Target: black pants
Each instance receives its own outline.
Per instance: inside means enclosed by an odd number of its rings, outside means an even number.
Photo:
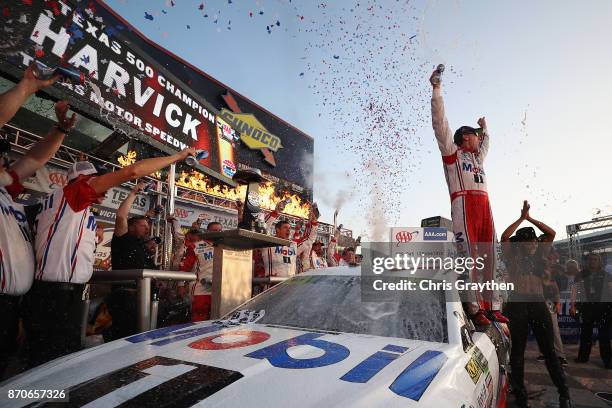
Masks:
[[[23,311],[28,347],[28,366],[31,368],[81,349],[81,331],[83,311],[83,303],[82,298],[84,285],[53,282],[47,282],[35,280],[30,290],[24,297]]]
[[[107,297],[105,301],[112,319],[112,325],[109,330],[103,334],[105,341],[110,341],[126,337],[138,333],[137,295],[137,290],[130,287],[122,286],[113,286],[112,292]]]
[[[592,345],[592,333],[595,326],[598,328],[598,339],[601,358],[605,364],[609,364],[612,356],[610,342],[610,330],[612,326],[612,314],[611,310],[612,305],[609,303],[584,303],[579,306],[581,317],[580,343],[578,359],[588,360],[590,356]]]
[[[561,396],[569,396],[569,391],[565,379],[565,375],[554,349],[554,342],[551,315],[545,303],[541,302],[509,302],[505,310],[510,321],[509,326],[512,344],[510,359],[511,373],[510,378],[513,389],[517,398],[526,398],[526,391],[524,383],[524,357],[529,327],[531,326],[540,350],[544,356],[547,369],[552,380]]]
[[[5,380],[6,371],[10,358],[17,350],[17,343],[18,327],[20,302],[21,296],[15,296],[0,294],[0,381]]]

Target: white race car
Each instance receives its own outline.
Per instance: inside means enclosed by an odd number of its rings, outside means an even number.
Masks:
[[[286,407],[453,407],[458,408],[504,407],[507,388],[507,377],[504,369],[508,344],[506,334],[499,325],[492,326],[486,333],[471,330],[460,303],[448,300],[449,293],[442,291],[399,292],[395,301],[362,302],[360,268],[338,267],[309,272],[292,278],[266,291],[242,305],[223,320],[161,328],[65,356],[13,378],[0,385],[0,407],[24,406],[42,398],[35,406],[51,401],[69,401],[72,406],[105,407],[119,406]]]

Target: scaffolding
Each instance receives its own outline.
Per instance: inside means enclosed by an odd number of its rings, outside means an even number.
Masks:
[[[592,220],[575,224],[566,225],[566,229],[568,237],[568,253],[571,259],[579,259],[582,253],[582,247],[580,237],[580,232],[599,230],[612,227],[612,215],[593,218]]]

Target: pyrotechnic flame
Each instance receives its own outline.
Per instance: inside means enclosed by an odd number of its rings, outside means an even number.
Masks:
[[[137,156],[137,152],[134,150],[129,150],[126,155],[121,155],[123,156],[118,157],[117,161],[121,167],[125,167],[134,164],[136,161]],[[150,176],[158,179],[161,179],[161,171],[155,171],[157,172],[151,174]]]
[[[230,200],[240,200],[244,202],[246,193],[246,186],[240,186],[236,188],[231,188],[224,185],[214,185],[206,175],[205,175],[194,170],[188,173],[184,171],[180,173],[176,183],[179,186],[187,187],[192,189],[198,191],[218,197]],[[260,183],[259,194],[259,206],[268,210],[274,210],[277,203],[288,198],[292,201],[284,209],[283,213],[303,218],[307,218],[309,214],[310,206],[308,202],[304,201],[298,195],[287,193],[278,195],[272,182]]]
[[[124,155],[120,156],[117,160],[119,164],[123,167],[125,167],[129,165],[134,164],[136,161],[137,154],[135,150],[130,150],[132,151],[128,151],[126,155]]]

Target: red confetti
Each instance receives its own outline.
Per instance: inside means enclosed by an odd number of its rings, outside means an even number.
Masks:
[[[43,49],[36,49],[35,52],[36,57],[38,58],[42,58],[45,54]]]
[[[9,8],[5,7],[4,9],[3,7],[2,13],[4,17],[8,17],[9,15]]]

